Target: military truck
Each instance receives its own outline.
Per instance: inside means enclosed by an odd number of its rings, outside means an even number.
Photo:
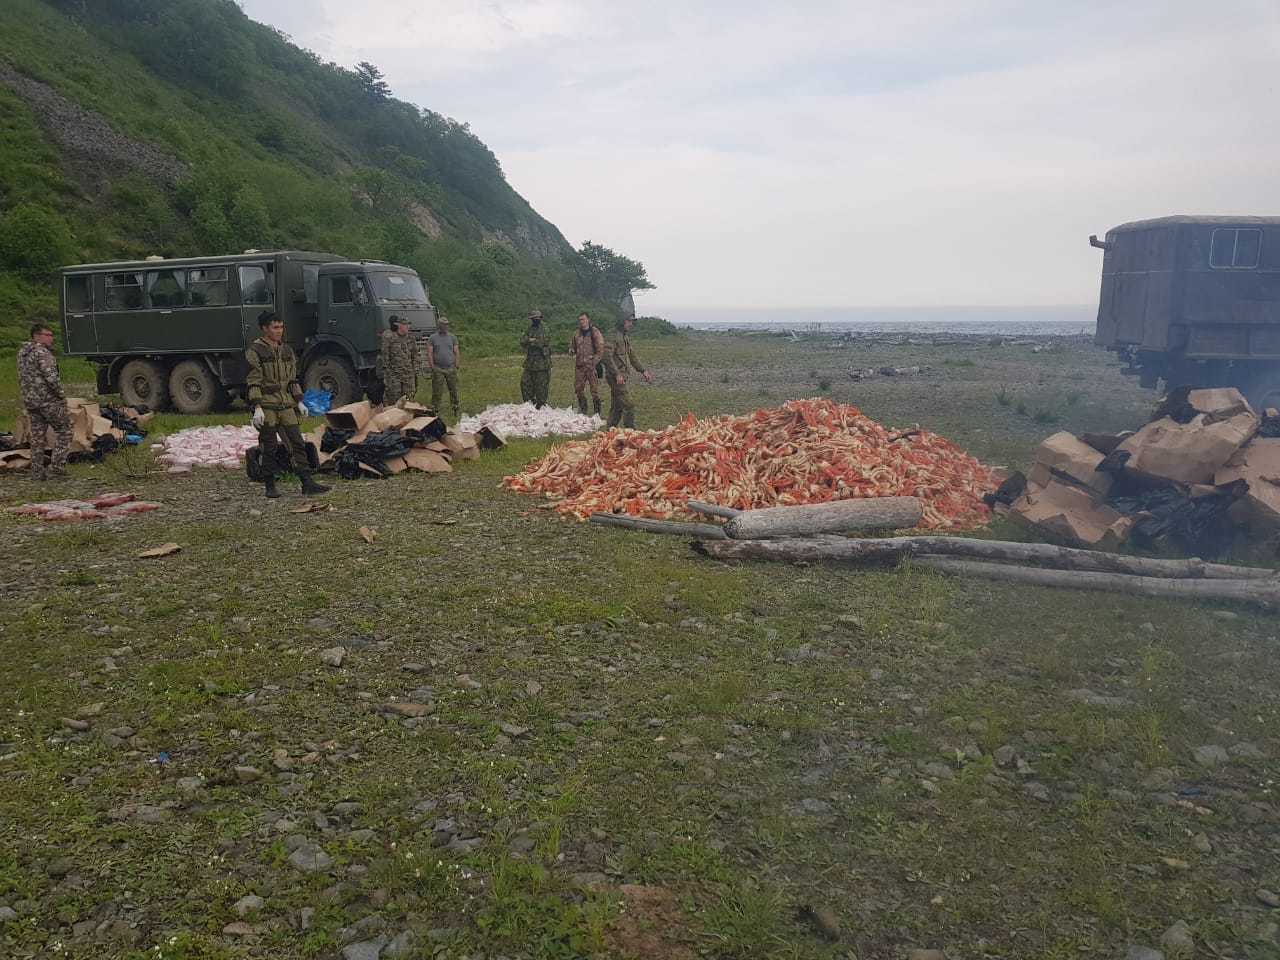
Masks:
[[[242,255],[82,264],[61,269],[61,299],[65,354],[85,357],[96,365],[98,393],[119,393],[126,404],[193,414],[225,409],[236,396],[243,396],[247,371],[244,350],[259,334],[257,318],[264,310],[274,309],[285,322],[286,338],[298,356],[303,387],[331,390],[335,406],[354,401],[367,391],[377,398],[381,389],[376,370],[380,338],[393,314],[409,320],[414,337],[425,337],[435,330],[435,313],[424,284],[414,270],[379,261],[353,261],[327,253],[249,250]]]
[[[1139,377],[1142,386],[1234,386],[1240,388],[1257,408],[1280,407],[1280,217],[1172,216],[1123,224],[1108,231],[1102,241],[1090,236],[1090,244],[1105,251],[1095,341],[1128,362],[1125,372]]]

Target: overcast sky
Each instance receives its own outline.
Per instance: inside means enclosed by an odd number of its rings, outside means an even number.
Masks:
[[[1094,303],[1101,260],[1086,238],[1124,221],[1174,213],[1280,214],[1280,4],[1276,0],[1079,2],[1071,3],[929,0],[768,3],[749,1],[615,3],[584,0],[364,0],[241,0],[249,16],[281,28],[299,44],[347,67],[366,59],[380,66],[397,96],[466,122],[497,153],[510,183],[576,245],[588,238],[643,261],[658,288],[639,305],[646,312],[674,306],[1041,305]]]

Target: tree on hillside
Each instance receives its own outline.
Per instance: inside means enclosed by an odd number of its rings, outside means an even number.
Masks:
[[[649,279],[642,263],[617,253],[608,247],[587,240],[582,244],[574,263],[581,291],[590,298],[618,304],[633,291],[653,289],[654,285]]]
[[[390,96],[390,89],[381,71],[374,65],[366,61],[360,61],[356,67],[356,74],[368,97],[376,102],[386,101]]]

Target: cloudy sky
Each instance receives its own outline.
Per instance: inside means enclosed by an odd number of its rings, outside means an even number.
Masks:
[[[658,287],[639,306],[848,306],[1089,304],[1096,299],[1100,255],[1086,238],[1124,221],[1173,213],[1280,213],[1280,95],[1280,4],[1276,0],[1079,2],[801,0],[792,5],[746,1],[614,3],[603,0],[364,0],[241,0],[248,15],[281,28],[301,45],[346,66],[366,59],[381,67],[397,96],[469,123],[499,157],[510,183],[575,244],[590,238],[643,261]]]

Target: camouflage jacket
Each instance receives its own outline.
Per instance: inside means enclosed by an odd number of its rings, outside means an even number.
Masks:
[[[257,338],[245,353],[249,368],[246,380],[248,386],[247,399],[250,405],[261,406],[265,409],[282,410],[293,408],[302,396],[302,390],[297,378],[297,363],[291,347],[285,343],[274,345],[264,338]]]
[[[615,334],[609,349],[605,354],[603,360],[608,376],[613,379],[620,373],[625,374],[629,367],[642,374],[646,371],[635,353],[626,330],[618,329]]]
[[[574,357],[576,367],[593,367],[602,360],[605,352],[605,344],[604,337],[600,330],[594,326],[590,326],[585,333],[579,329],[575,331],[571,345],[571,352]]]
[[[544,326],[540,324],[536,326],[532,324],[521,339],[520,344],[526,351],[526,357],[524,363],[524,369],[531,370],[549,370],[551,366],[551,339]]]
[[[384,376],[390,373],[405,375],[412,375],[418,369],[418,344],[411,334],[402,335],[391,331],[387,331],[382,334],[378,364],[378,371]]]
[[[56,359],[49,348],[33,341],[28,341],[21,346],[17,356],[17,363],[20,399],[23,407],[29,410],[65,402],[65,393],[61,383]]]

